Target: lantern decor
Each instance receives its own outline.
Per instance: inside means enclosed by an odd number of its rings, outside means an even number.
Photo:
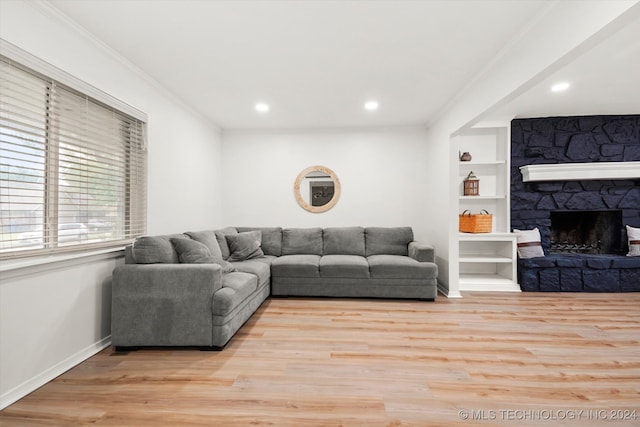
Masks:
[[[474,174],[472,170],[468,175],[463,182],[464,190],[463,195],[468,196],[479,196],[479,180]]]

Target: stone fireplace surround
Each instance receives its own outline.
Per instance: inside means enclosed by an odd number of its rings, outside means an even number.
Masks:
[[[518,280],[523,291],[623,292],[640,291],[640,257],[627,257],[623,255],[565,254],[549,254],[551,211],[606,210],[621,210],[623,224],[640,228],[640,178],[615,179],[564,180],[524,182],[520,168],[527,165],[612,162],[640,162],[640,115],[619,116],[599,116],[557,117],[513,120],[511,124],[511,228],[526,229],[539,227],[545,257],[518,260]],[[628,250],[624,234],[624,249]]]

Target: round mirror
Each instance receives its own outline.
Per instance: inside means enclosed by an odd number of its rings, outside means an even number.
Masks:
[[[338,201],[340,194],[340,183],[338,178],[332,170],[323,166],[311,166],[301,171],[296,180],[294,186],[294,191],[295,197],[299,205],[307,211],[317,213],[324,212],[332,208]]]

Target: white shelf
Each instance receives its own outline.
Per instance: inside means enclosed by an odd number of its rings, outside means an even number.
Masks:
[[[461,200],[499,200],[506,199],[506,195],[480,195],[476,196],[459,196]]]
[[[496,291],[517,292],[521,292],[519,285],[512,280],[496,274],[461,274],[459,280],[459,286],[461,291]]]
[[[494,254],[460,254],[459,262],[464,263],[510,263],[513,261],[511,257],[498,256]]]
[[[459,162],[460,166],[490,166],[505,165],[507,161],[503,160],[498,160],[494,161],[473,161]]]
[[[459,232],[459,240],[463,241],[465,240],[474,241],[479,240],[486,241],[484,240],[493,241],[501,241],[510,240],[514,238],[514,233],[503,233],[499,232],[485,233],[469,233]]]

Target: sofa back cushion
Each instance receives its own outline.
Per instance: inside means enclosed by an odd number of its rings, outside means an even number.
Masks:
[[[184,234],[175,234],[171,235],[151,236],[138,237],[133,244],[133,257],[137,264],[148,264],[163,263],[168,264],[175,263],[179,263],[179,258],[170,240],[172,238],[189,238]]]
[[[251,231],[260,231],[262,235],[262,239],[261,248],[265,255],[282,256],[282,227],[235,227],[239,233]]]
[[[323,234],[321,228],[285,228],[283,231],[282,246],[282,255],[293,255],[302,254],[323,255]]]
[[[411,227],[369,227],[365,229],[366,256],[383,254],[408,256],[408,245],[413,239],[413,232]]]
[[[324,255],[354,255],[365,256],[365,236],[363,227],[331,227],[323,229],[323,251]]]

